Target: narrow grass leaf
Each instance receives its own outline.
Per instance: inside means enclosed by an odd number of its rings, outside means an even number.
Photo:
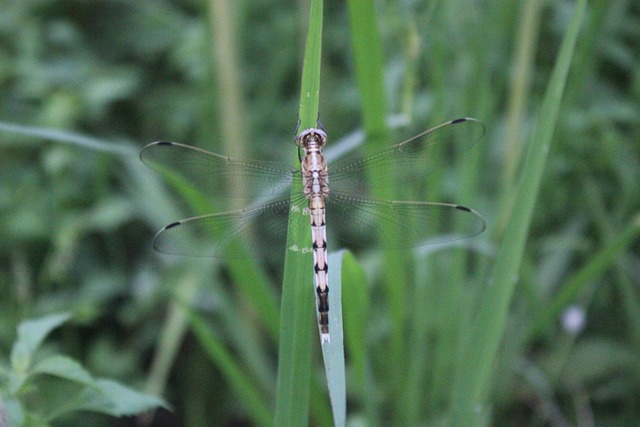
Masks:
[[[161,325],[151,368],[148,375],[145,390],[148,394],[162,395],[168,378],[188,328],[188,320],[185,308],[191,304],[202,282],[201,276],[206,275],[210,277],[213,266],[203,267],[193,262],[185,275],[177,279],[175,283],[181,283],[175,290],[162,325]]]
[[[345,344],[350,356],[350,364],[354,373],[354,381],[350,388],[359,390],[358,394],[363,400],[362,405],[369,425],[376,425],[378,421],[377,404],[376,395],[370,391],[376,389],[371,370],[370,354],[367,348],[367,329],[370,324],[370,294],[366,276],[364,271],[350,252],[345,252],[342,258],[341,279],[342,297],[342,308],[344,323]]]
[[[342,275],[342,293],[345,297],[342,307],[344,322],[345,343],[350,355],[351,363],[355,370],[357,381],[364,392],[365,384],[367,359],[366,338],[370,306],[369,295],[365,273],[350,252],[345,252],[342,256],[342,266],[340,274]]]
[[[208,2],[210,25],[215,51],[214,60],[217,85],[216,96],[222,96],[225,100],[219,104],[220,122],[225,154],[238,159],[245,158],[250,148],[246,130],[244,123],[246,115],[242,97],[241,69],[238,59],[240,55],[237,44],[238,36],[237,21],[234,17],[235,2],[227,0],[212,0]],[[277,339],[279,328],[279,309],[277,301],[265,272],[255,263],[249,260],[230,260],[227,264],[239,292],[251,302],[253,308],[260,316],[259,322],[267,328],[273,339]],[[241,186],[231,205],[231,209],[242,208],[247,201],[247,189]],[[209,130],[209,124],[205,123],[203,131]],[[247,250],[238,246],[232,250]]]
[[[244,406],[258,425],[267,426],[271,425],[272,415],[268,402],[264,400],[262,395],[258,389],[254,386],[251,380],[235,360],[233,355],[227,350],[223,342],[218,339],[201,316],[189,309],[188,316],[193,330],[204,349],[211,359],[215,361],[216,365],[227,379],[229,384],[234,390],[245,405]]]
[[[137,148],[127,144],[109,142],[97,138],[91,137],[74,132],[49,128],[19,125],[5,122],[0,122],[0,131],[8,132],[67,144],[102,152],[110,153],[127,156],[132,156],[136,154]]]
[[[375,136],[380,137],[370,143],[374,144],[378,142],[380,147],[387,143],[388,129],[386,125],[386,115],[387,115],[383,69],[383,56],[381,40],[373,2],[369,0],[349,0],[347,4],[349,9],[349,19],[354,59],[355,76],[359,91],[363,113],[363,119],[364,127],[369,137]]]
[[[406,357],[407,369],[407,379],[403,392],[401,404],[402,410],[402,422],[408,425],[418,425],[420,412],[431,405],[424,403],[426,391],[425,381],[428,364],[434,364],[433,352],[429,353],[428,329],[431,321],[437,314],[433,312],[436,308],[434,287],[437,281],[431,269],[432,266],[426,256],[416,263],[416,281],[410,301],[414,305],[410,308],[413,314],[409,320],[411,324],[408,339],[408,345],[411,351]],[[432,340],[440,346],[449,349],[447,340]]]
[[[281,305],[279,353],[274,425],[285,427],[307,425],[309,409],[309,393],[311,370],[311,326],[314,318],[313,295],[312,257],[310,252],[305,254],[292,249],[310,247],[311,238],[308,215],[301,214],[305,206],[301,202],[292,204],[288,231]],[[314,126],[318,115],[323,4],[322,0],[312,0],[310,4],[309,26],[305,49],[301,87],[299,116],[301,129]],[[302,185],[300,177],[296,174],[292,187],[292,194],[298,194]],[[294,158],[294,164],[297,169],[297,152]]]
[[[277,337],[279,320],[277,300],[271,286],[268,278],[264,271],[251,256],[247,255],[240,260],[236,259],[228,260],[227,264],[235,285],[239,288],[241,294],[245,296],[259,316],[260,323],[264,325],[274,339]],[[162,175],[165,181],[186,201],[190,211],[199,214],[207,214],[213,210],[210,200],[201,192],[190,185],[185,177],[173,170],[162,169]],[[235,252],[246,252],[248,249],[239,245],[234,245],[229,250]],[[212,236],[208,238],[215,239],[220,236]]]
[[[557,119],[560,105],[580,26],[586,7],[586,0],[580,0],[575,7],[570,25],[562,43],[549,86],[546,92],[530,143],[512,215],[507,226],[503,242],[498,252],[495,267],[477,316],[468,335],[464,351],[464,361],[459,367],[453,389],[453,416],[451,425],[461,426],[478,425],[478,420],[488,412],[483,405],[483,401],[489,388],[491,370],[505,326],[508,308],[515,285],[523,254],[528,230]]]
[[[569,278],[550,302],[546,304],[547,308],[542,312],[531,328],[530,339],[534,339],[546,329],[554,320],[558,319],[562,311],[575,301],[581,293],[585,291],[592,283],[618,260],[619,256],[633,244],[637,240],[640,235],[640,217],[636,217],[632,221],[621,233],[614,241],[594,254],[589,262],[582,268],[577,271]]]
[[[346,422],[346,386],[343,329],[342,312],[342,274],[342,263],[345,250],[329,254],[328,263],[331,267],[331,290],[329,294],[329,327],[331,335],[331,342],[322,344],[322,351],[334,422],[334,427],[343,427]]]
[[[359,90],[363,115],[363,121],[367,139],[364,149],[371,152],[389,144],[389,132],[386,122],[387,111],[383,70],[383,56],[379,31],[373,2],[369,0],[349,0],[348,6],[356,82]],[[404,374],[403,355],[405,346],[404,335],[405,303],[405,284],[409,282],[407,266],[403,263],[401,251],[388,251],[385,255],[384,278],[386,297],[391,319],[391,333],[387,365],[397,367],[384,373],[389,377],[394,389],[401,389]],[[393,200],[392,194],[388,191],[374,191],[373,198]]]

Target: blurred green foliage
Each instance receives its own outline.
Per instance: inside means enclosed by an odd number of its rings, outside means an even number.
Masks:
[[[261,324],[255,300],[218,261],[167,257],[152,252],[151,237],[160,226],[190,214],[177,195],[171,193],[137,160],[137,150],[150,141],[168,139],[223,152],[221,110],[226,108],[227,90],[216,82],[216,66],[226,59],[212,35],[211,5],[201,1],[4,0],[0,17],[0,341],[1,354],[9,355],[17,324],[27,318],[63,311],[74,312],[73,321],[51,335],[48,344],[79,361],[96,376],[112,377],[136,389],[164,395],[176,412],[157,414],[153,426],[253,425],[273,402],[278,347],[272,329]],[[492,425],[591,425],[634,426],[640,418],[640,268],[638,230],[640,203],[640,6],[629,0],[593,0],[581,32],[533,220],[502,349],[493,376]],[[389,113],[404,114],[412,133],[458,116],[475,116],[490,129],[473,165],[460,163],[471,171],[441,170],[435,192],[476,209],[488,219],[489,231],[469,244],[478,248],[463,269],[452,274],[466,280],[463,294],[451,292],[449,267],[457,253],[437,252],[418,271],[425,275],[424,308],[430,326],[423,337],[426,349],[416,417],[425,425],[436,425],[446,417],[456,344],[447,340],[458,317],[472,317],[495,246],[500,244],[531,125],[534,121],[575,2],[558,1],[531,8],[534,1],[492,2],[381,1],[376,3],[383,44]],[[262,1],[230,2],[235,19],[236,41],[246,140],[226,142],[246,145],[250,157],[292,159],[307,8],[306,2]],[[373,290],[366,334],[372,365],[347,382],[350,419],[400,426],[398,404],[385,354],[389,331],[388,310],[379,290],[380,262],[376,252],[357,254]],[[341,2],[327,2],[325,9],[320,115],[334,145],[341,136],[360,129],[362,105],[354,78],[347,10]],[[226,355],[215,361],[188,327],[178,308],[185,304],[202,313]],[[276,260],[257,270],[254,281],[265,284],[266,299],[277,301],[283,266]],[[313,377],[311,415],[312,425],[330,425],[324,386]],[[553,306],[563,311],[571,304],[581,308],[586,323],[575,330],[565,329]],[[84,415],[65,421],[65,426],[136,425],[133,420],[116,420]],[[54,137],[53,129],[96,137],[97,150]],[[7,130],[7,123],[43,129],[43,138]],[[247,377],[235,383],[226,373],[237,369]],[[258,412],[243,396],[261,398]],[[524,49],[522,44],[531,46],[530,56],[517,57]]]
[[[95,378],[76,361],[70,357],[41,350],[42,343],[50,332],[71,318],[67,312],[24,321],[18,326],[17,339],[12,348],[9,364],[10,369],[2,372],[3,394],[7,402],[0,401],[2,412],[7,406],[7,420],[0,416],[3,426],[14,425],[29,427],[45,427],[54,421],[62,423],[70,413],[82,411],[86,413],[92,412],[110,415],[115,417],[130,416],[167,406],[161,399],[140,394],[114,381],[107,379]]]

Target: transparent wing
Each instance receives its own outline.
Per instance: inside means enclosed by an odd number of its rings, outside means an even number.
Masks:
[[[345,196],[361,194],[367,188],[387,188],[402,182],[412,175],[425,173],[434,163],[443,161],[443,157],[460,154],[468,149],[481,139],[485,131],[484,125],[476,119],[468,118],[462,118],[447,122],[424,132],[408,140],[362,158],[339,161],[329,166],[329,179],[330,191],[334,194],[340,194]]]
[[[421,173],[442,157],[434,155],[434,147],[455,148],[458,154],[472,146],[484,134],[484,126],[475,119],[458,119],[429,130],[411,139],[360,159],[339,162],[330,167],[330,194],[327,198],[327,225],[338,230],[338,239],[354,245],[397,249],[453,240],[478,234],[485,229],[485,221],[475,211],[459,205],[440,203],[370,200],[365,198],[362,183],[366,181],[370,187],[387,187],[396,183],[410,171]],[[237,160],[181,144],[166,142],[156,142],[145,147],[140,154],[141,160],[152,169],[169,175],[177,173],[192,186],[206,193],[230,197],[242,194],[253,196],[276,196],[278,200],[267,204],[236,211],[194,217],[173,223],[163,228],[154,238],[154,247],[162,253],[227,258],[246,258],[270,253],[276,248],[283,248],[285,243],[290,201],[287,195],[292,176],[291,170],[286,166],[271,162]]]
[[[289,167],[273,162],[257,160],[238,160],[179,143],[167,142],[155,142],[144,147],[140,153],[140,158],[147,166],[156,171],[169,176],[177,174],[182,179],[186,180],[187,184],[207,194],[226,197],[238,197],[275,196],[288,193],[288,189],[290,185],[292,173]]]
[[[212,257],[226,259],[239,259],[256,257],[270,253],[277,249],[283,249],[286,241],[288,217],[290,206],[290,199],[285,199],[265,205],[229,212],[205,215],[186,219],[167,225],[156,234],[153,245],[157,251],[168,254]]]
[[[476,235],[482,232],[486,226],[484,219],[472,209],[459,205],[443,203],[371,200],[330,194],[327,200],[327,224],[331,224],[338,233],[335,237],[343,242],[357,246],[372,246],[388,249],[408,248],[430,244],[447,242]]]

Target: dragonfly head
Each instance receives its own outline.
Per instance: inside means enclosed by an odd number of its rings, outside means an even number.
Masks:
[[[322,148],[326,144],[327,136],[323,130],[315,128],[310,128],[303,131],[296,137],[296,141],[297,145],[306,150],[311,147],[315,147]]]

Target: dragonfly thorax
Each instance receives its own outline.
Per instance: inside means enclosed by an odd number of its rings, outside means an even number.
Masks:
[[[327,136],[325,132],[319,129],[315,128],[309,128],[300,133],[296,139],[296,144],[305,150],[323,148],[327,140]]]

